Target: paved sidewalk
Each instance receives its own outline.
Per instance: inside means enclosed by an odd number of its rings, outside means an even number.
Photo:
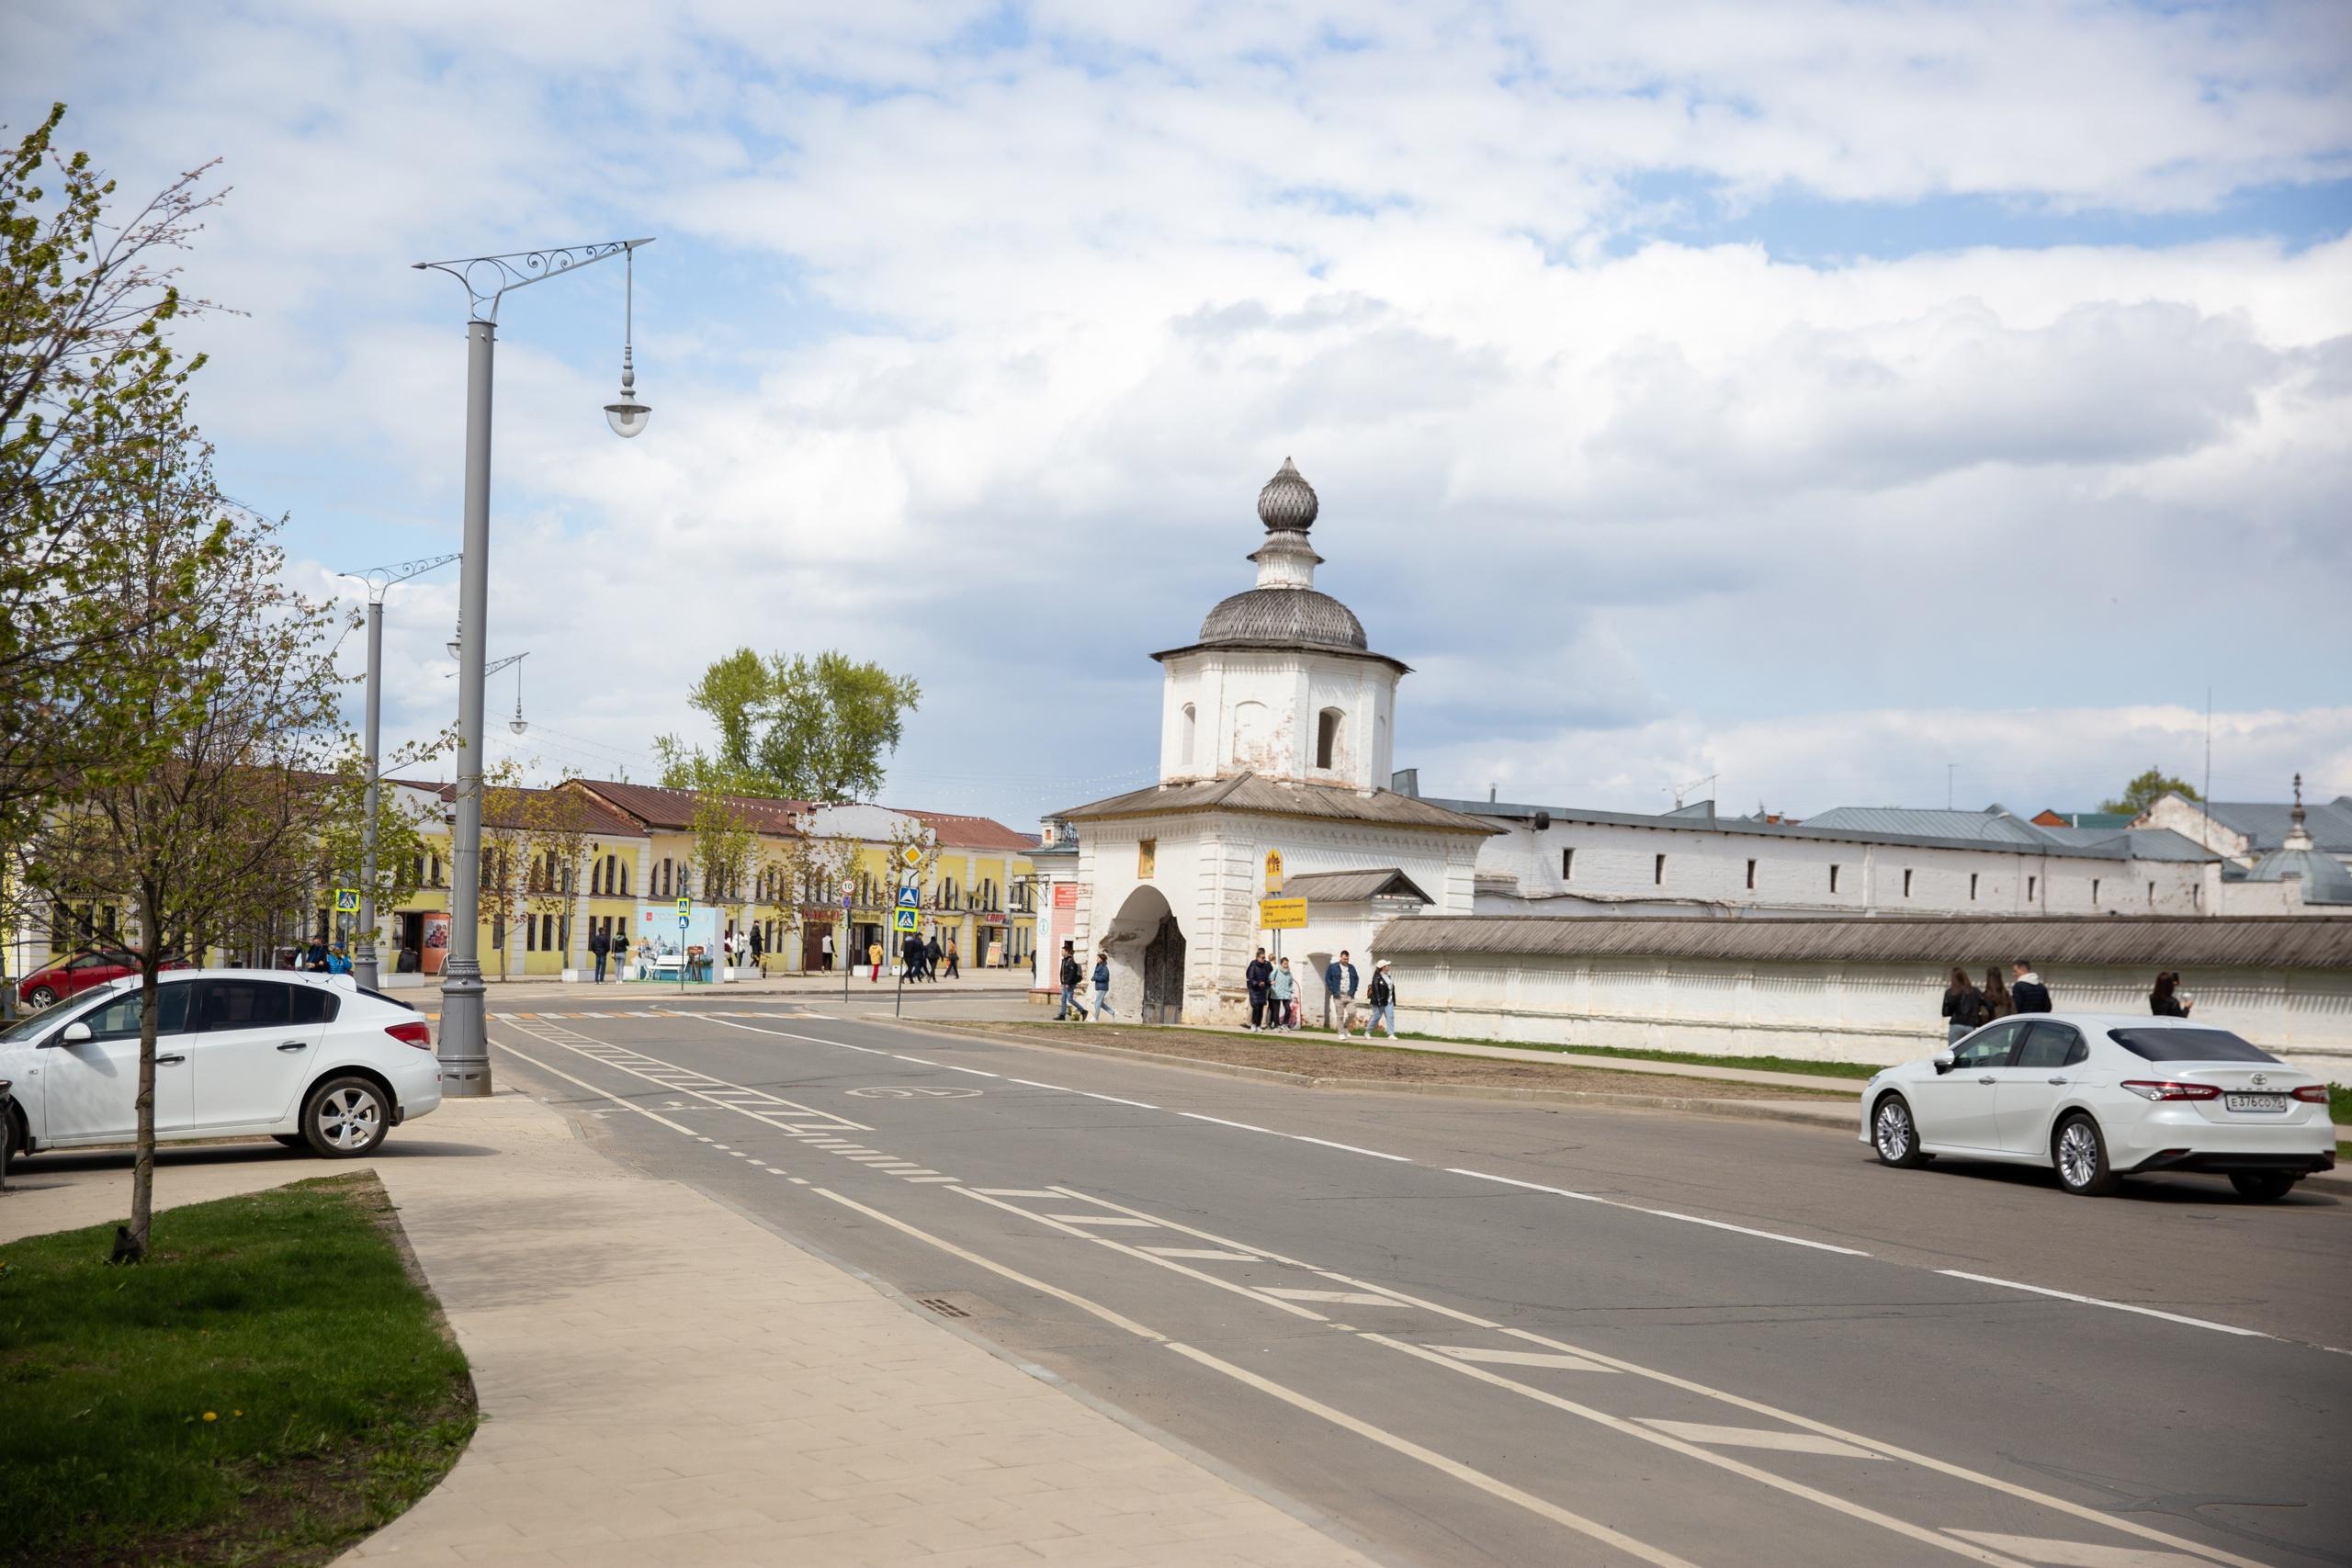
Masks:
[[[1002,1360],[687,1187],[631,1173],[580,1140],[570,1122],[521,1095],[447,1104],[432,1118],[435,1133],[495,1152],[497,1158],[383,1161],[378,1169],[470,1361],[487,1421],[451,1475],[419,1505],[342,1560],[443,1565],[850,1564],[1361,1564],[1367,1561],[1272,1505]]]

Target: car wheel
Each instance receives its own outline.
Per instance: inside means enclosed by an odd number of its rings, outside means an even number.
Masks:
[[[2273,1201],[2282,1198],[2296,1185],[2299,1178],[2290,1172],[2271,1171],[2233,1172],[2230,1179],[2236,1190],[2244,1197],[2259,1201]]]
[[[27,1006],[36,1011],[54,1005],[58,999],[58,993],[50,986],[37,986],[25,993],[23,1000]]]
[[[24,1138],[19,1124],[19,1115],[13,1107],[0,1114],[0,1181],[4,1181],[23,1146]]]
[[[1891,1167],[1915,1168],[1925,1164],[1928,1156],[1921,1153],[1917,1131],[1907,1101],[1898,1093],[1889,1093],[1882,1098],[1872,1112],[1872,1144],[1880,1162]]]
[[[2076,1114],[2062,1122],[2053,1137],[2053,1161],[2061,1184],[2072,1194],[2101,1197],[2114,1191],[2120,1180],[2109,1165],[2102,1136],[2095,1122],[2087,1115]]]
[[[376,1150],[389,1131],[389,1108],[383,1089],[367,1078],[342,1076],[326,1081],[311,1095],[303,1116],[303,1138],[312,1151],[323,1158],[361,1157]]]

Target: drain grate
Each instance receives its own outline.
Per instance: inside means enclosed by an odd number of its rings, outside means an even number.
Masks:
[[[943,1297],[916,1298],[919,1304],[941,1315],[953,1318],[969,1318],[972,1314],[967,1310]]]

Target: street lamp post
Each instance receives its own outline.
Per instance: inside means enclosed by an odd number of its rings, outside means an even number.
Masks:
[[[360,884],[360,931],[353,960],[354,976],[359,986],[374,989],[380,983],[377,948],[377,837],[379,799],[379,741],[383,606],[388,588],[461,558],[457,553],[340,574],[364,583],[367,589],[368,671],[366,686],[364,749],[365,795]]]
[[[462,282],[469,297],[463,553],[460,587],[459,726],[453,828],[450,948],[445,969],[439,1041],[443,1094],[448,1098],[486,1098],[492,1091],[483,985],[479,960],[479,907],[492,377],[497,310],[505,293],[616,255],[628,258],[633,296],[633,252],[650,237],[497,255],[414,264],[417,268],[444,271]],[[633,343],[625,343],[624,379],[618,400],[605,407],[613,430],[625,437],[641,432],[650,412],[634,395]]]

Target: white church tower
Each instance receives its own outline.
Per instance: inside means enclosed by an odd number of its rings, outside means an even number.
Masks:
[[[1110,956],[1117,1016],[1202,1021],[1246,1014],[1245,968],[1261,944],[1290,956],[1310,1017],[1320,1016],[1322,967],[1345,949],[1367,980],[1378,929],[1411,913],[1471,914],[1476,852],[1493,826],[1390,790],[1397,685],[1409,668],[1371,649],[1362,623],[1342,603],[1314,586],[1321,558],[1308,540],[1320,509],[1316,492],[1287,458],[1258,496],[1264,539],[1252,556],[1257,582],[1211,609],[1194,642],[1153,655],[1164,670],[1159,784],[1058,814],[1079,830],[1077,955],[1090,973],[1097,952]],[[1280,876],[1282,897],[1306,899],[1308,925],[1274,933],[1261,927],[1270,874]]]

